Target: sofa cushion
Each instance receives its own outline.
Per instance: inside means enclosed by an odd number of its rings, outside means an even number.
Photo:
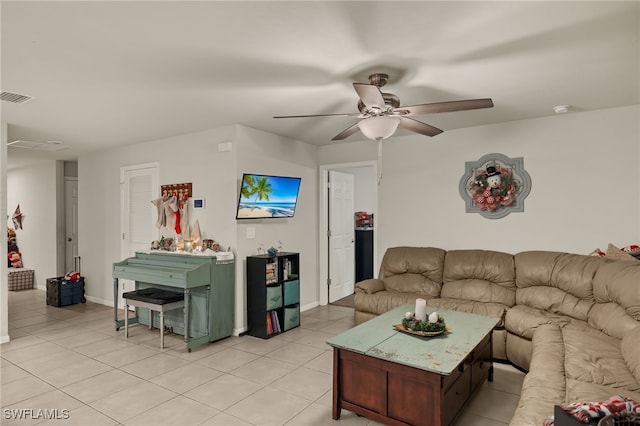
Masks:
[[[622,355],[629,369],[639,383],[640,381],[640,326],[639,326],[627,332],[624,336],[621,343],[621,349]]]
[[[585,321],[581,321],[571,317],[524,305],[516,305],[508,310],[505,316],[505,328],[511,333],[531,340],[536,329],[543,324],[556,324],[560,326],[564,326],[572,323],[577,326],[583,328],[591,328]]]
[[[611,260],[603,259],[595,259],[602,262],[593,279],[593,292],[595,304],[589,312],[588,318],[589,324],[618,339],[622,339],[626,333],[636,327],[640,318],[640,262],[626,262]]]
[[[393,247],[386,250],[381,264],[379,278],[384,281],[386,290],[394,292],[411,293],[418,296],[413,297],[438,297],[442,286],[443,266],[446,252],[441,249],[429,247]]]
[[[556,324],[544,324],[538,327],[534,334],[532,344],[533,349],[529,372],[524,379],[519,405],[510,425],[540,425],[545,417],[552,414],[553,406],[563,402],[600,401],[618,394],[634,399],[640,396],[640,382],[632,375],[623,355],[620,340],[578,322],[573,321],[561,327]],[[635,354],[640,343],[640,326],[629,338],[628,346]]]
[[[518,305],[530,307],[553,314],[570,317],[583,321],[587,320],[588,313],[593,305],[593,301],[581,299],[573,295],[555,287],[536,286],[519,289],[517,295]]]
[[[513,306],[515,302],[515,276],[514,259],[512,254],[487,250],[452,250],[447,252],[445,257],[441,297],[469,300],[483,302],[500,303],[507,306]]]
[[[515,254],[516,278],[516,305],[525,305],[552,313],[571,317],[579,320],[586,321],[589,312],[594,303],[593,288],[593,280],[599,267],[605,261],[601,258],[591,256],[554,252],[531,251]]]
[[[366,279],[355,284],[355,292],[362,292],[371,294],[376,292],[385,290],[384,281],[377,279]]]
[[[497,327],[504,327],[504,319],[506,312],[509,307],[499,303],[481,302],[470,300],[451,298],[435,298],[427,300],[428,305],[435,308],[458,311],[499,318],[500,322]]]
[[[557,252],[543,251],[526,251],[514,255],[516,271],[516,283],[518,288],[534,286],[553,286],[583,299],[589,299],[593,297],[592,280],[595,273],[601,263],[602,259],[591,256]]]
[[[565,371],[567,382],[567,401],[594,401],[603,400],[615,394],[637,394],[640,390],[640,383],[632,374],[622,353],[621,340],[592,328],[580,328],[569,325],[562,328],[563,339],[565,347]]]
[[[415,304],[415,300],[418,298],[424,298],[424,296],[411,293],[388,291],[385,290],[371,294],[363,293],[356,293],[354,299],[354,306],[356,310],[377,315],[382,314],[398,306],[405,304]]]

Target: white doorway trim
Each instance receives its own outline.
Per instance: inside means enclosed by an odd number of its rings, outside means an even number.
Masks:
[[[355,237],[354,222],[355,202],[355,175],[335,170],[329,170],[329,222],[330,232],[328,236],[329,252],[329,303],[333,302],[353,294],[355,290]]]
[[[374,192],[376,211],[377,214],[378,210],[378,198],[377,194],[378,182],[377,178],[378,174],[376,160],[368,161],[333,164],[321,165],[319,168],[319,237],[319,253],[318,257],[319,261],[319,305],[327,305],[329,302],[329,297],[328,280],[329,276],[328,233],[329,222],[328,217],[328,178],[329,170],[338,170],[357,167],[372,167],[373,172],[371,185],[376,189]],[[374,236],[374,271],[378,270],[377,261],[377,232]],[[376,213],[375,221],[375,227],[379,226],[379,218]]]
[[[146,163],[137,165],[126,166],[120,167],[120,201],[121,223],[121,258],[125,259],[133,255],[137,251],[150,250],[151,241],[156,240],[159,232],[155,224],[157,216],[151,201],[160,195],[159,176],[159,163]],[[119,308],[124,308],[124,303],[122,296],[123,291],[135,290],[134,281],[121,279],[118,290],[117,303]],[[148,196],[148,207],[143,207],[146,203],[144,196]],[[131,192],[133,180],[135,183],[135,192]],[[131,199],[135,202],[130,203]]]
[[[64,181],[65,231],[65,267],[64,271],[73,271],[75,267],[75,258],[78,254],[78,178],[65,176]]]
[[[128,174],[138,172],[150,176],[151,180],[150,186],[152,196],[156,196],[160,194],[159,177],[159,162],[134,165],[120,167],[120,191],[121,235],[121,258],[127,258],[130,254],[130,249],[128,241],[128,234],[125,239],[125,233],[129,233],[127,227],[129,223],[131,212],[128,207],[129,203],[125,201],[126,192],[128,189],[128,182],[126,182]],[[158,230],[154,226],[153,222],[149,223],[149,231],[152,236],[148,243],[150,248],[151,241],[157,238]],[[149,203],[152,203],[150,198]]]

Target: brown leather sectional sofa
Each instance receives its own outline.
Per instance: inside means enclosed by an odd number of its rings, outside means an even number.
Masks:
[[[355,323],[360,323],[402,304],[415,302],[415,298],[424,298],[433,309],[455,310],[498,317],[502,320],[493,333],[494,358],[507,361],[528,372],[524,381],[519,405],[511,422],[512,426],[541,425],[544,419],[553,413],[553,406],[565,402],[603,400],[619,393],[640,402],[640,261],[624,261],[583,255],[545,251],[530,251],[513,254],[487,250],[446,250],[430,247],[394,247],[387,250],[383,258],[378,278],[356,283],[355,306]]]

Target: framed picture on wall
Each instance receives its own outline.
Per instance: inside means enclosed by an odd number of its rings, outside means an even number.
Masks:
[[[531,178],[524,168],[524,157],[511,158],[499,153],[486,154],[477,161],[465,162],[465,172],[459,183],[459,192],[465,202],[466,213],[478,213],[485,218],[494,219],[502,218],[513,212],[524,212],[524,201],[531,189]]]

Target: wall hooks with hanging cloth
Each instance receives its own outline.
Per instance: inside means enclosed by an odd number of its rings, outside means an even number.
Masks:
[[[178,183],[180,184],[175,184],[161,185],[161,193],[163,197],[172,195],[177,197],[179,201],[185,201],[192,196],[192,183]]]
[[[192,183],[184,183],[180,184],[161,185],[161,197],[151,201],[157,209],[158,217],[156,224],[158,228],[164,227],[175,231],[177,235],[182,234],[182,229],[188,229],[188,221],[187,208],[188,200],[192,195]]]

